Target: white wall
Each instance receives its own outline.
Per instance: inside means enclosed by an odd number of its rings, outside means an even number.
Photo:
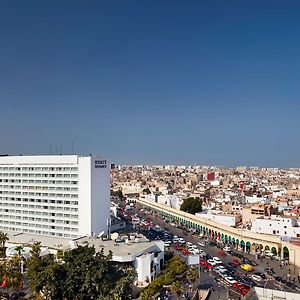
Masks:
[[[293,219],[289,218],[273,218],[269,219],[259,218],[254,220],[253,219],[252,224],[251,231],[258,233],[273,234],[283,236],[293,237],[297,237],[297,234],[300,234],[300,227],[294,227],[297,223],[297,221]]]
[[[91,195],[91,157],[80,157],[79,160],[79,173],[78,171],[79,187],[78,185],[79,191],[78,205],[79,207],[79,235],[90,235],[92,230],[91,227],[91,201],[90,203]]]
[[[107,223],[110,216],[110,164],[104,159],[97,157],[79,157],[79,234],[84,235],[91,235],[95,233],[97,235],[102,231],[107,232]]]
[[[91,232],[98,234],[103,230],[107,233],[107,222],[110,217],[110,165],[108,161],[97,157],[92,157],[92,164],[91,168],[92,172],[92,186],[91,211],[92,221],[91,228]]]

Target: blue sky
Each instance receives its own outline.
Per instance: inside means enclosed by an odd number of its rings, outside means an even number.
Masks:
[[[199,164],[232,166],[245,165],[292,167],[300,167],[299,107],[300,63],[300,1],[123,1],[9,1],[0,5],[0,152],[14,154],[48,154],[50,143],[54,152],[62,146],[63,153],[71,153],[73,140],[76,153],[84,154],[89,153],[101,154],[117,163],[148,164]]]

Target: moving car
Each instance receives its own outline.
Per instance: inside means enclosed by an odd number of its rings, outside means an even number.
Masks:
[[[206,246],[204,242],[198,242],[198,245],[202,247],[205,247]]]
[[[235,259],[234,259],[232,263],[233,263],[233,265],[237,267],[238,266],[241,264],[239,260]]]
[[[241,264],[241,268],[246,271],[249,272],[250,272],[254,269],[253,268],[250,264]]]
[[[231,247],[227,246],[226,245],[223,249],[224,251],[229,252],[231,251]]]

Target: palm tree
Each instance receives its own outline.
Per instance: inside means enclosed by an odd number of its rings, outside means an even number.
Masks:
[[[147,300],[151,299],[151,295],[149,291],[146,289],[142,291],[140,295],[139,300]]]
[[[187,277],[192,283],[192,288],[194,288],[194,284],[198,277],[198,273],[196,269],[193,267],[192,267],[188,269],[187,273]]]
[[[5,245],[6,241],[10,240],[9,239],[7,233],[1,232],[0,233],[0,242],[2,253],[4,253]]]
[[[179,298],[183,292],[184,290],[182,283],[180,281],[176,281],[172,283],[171,288],[172,292],[176,294],[177,298],[178,300]]]

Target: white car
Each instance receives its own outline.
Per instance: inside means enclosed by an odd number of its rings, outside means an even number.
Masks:
[[[224,278],[226,282],[227,281],[229,284],[233,285],[234,283],[238,283],[237,282],[234,278],[230,276],[227,276]]]
[[[192,249],[191,252],[192,254],[196,255],[200,254],[199,250],[197,249]]]
[[[206,246],[204,242],[198,242],[198,245],[202,247],[205,247]]]
[[[223,263],[221,259],[217,257],[213,257],[212,260],[215,261],[216,264],[222,264]]]
[[[227,271],[227,269],[223,266],[218,266],[213,270]]]
[[[249,277],[255,281],[258,281],[259,282],[263,280],[261,276],[255,274],[251,274]]]
[[[213,266],[216,266],[218,264],[212,259],[210,259],[206,261],[208,262],[208,263]]]
[[[225,246],[223,249],[224,251],[229,252],[231,251],[231,248],[229,246]]]
[[[267,250],[265,250],[264,253],[265,256],[269,257],[273,257],[274,255],[271,251]]]
[[[186,244],[188,247],[193,245],[191,242],[187,242]]]

